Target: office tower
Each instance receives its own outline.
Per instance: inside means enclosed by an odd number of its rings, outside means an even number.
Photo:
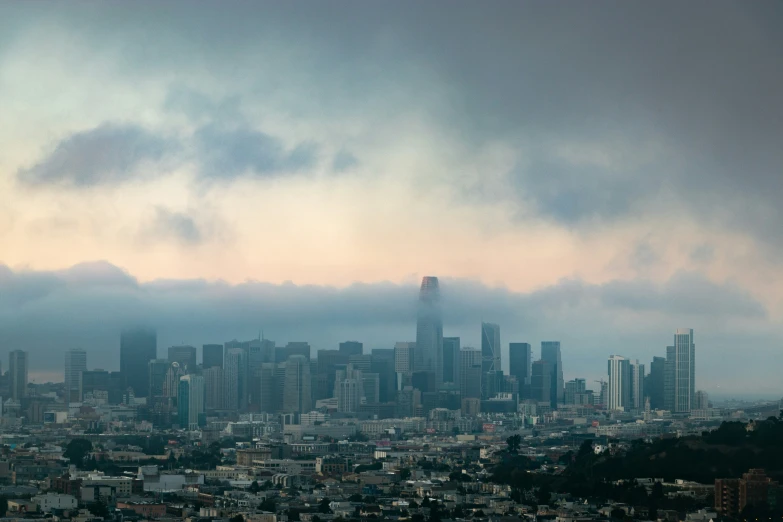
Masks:
[[[460,360],[459,361],[460,343],[460,337],[443,337],[443,353],[442,357],[443,363],[443,369],[442,382],[458,384],[459,380]]]
[[[97,391],[109,393],[109,372],[104,370],[97,369],[95,370],[91,370],[83,371],[81,376],[82,378],[82,390],[83,396],[87,396],[89,394],[93,394]]]
[[[28,372],[28,353],[21,350],[16,350],[9,353],[9,370],[10,392],[12,400],[18,401],[27,396]]]
[[[565,384],[564,403],[568,405],[585,404],[582,397],[586,392],[586,383],[585,379],[577,378],[567,382]]]
[[[499,393],[503,393],[504,389],[504,375],[502,371],[490,371],[482,373],[482,399],[487,400],[496,397]]]
[[[245,360],[246,352],[241,348],[229,348],[225,354],[224,365],[224,383],[225,387],[224,398],[226,409],[233,410],[243,409],[245,405],[245,385],[246,367]]]
[[[540,403],[545,403],[551,406],[555,399],[553,396],[553,388],[552,384],[553,376],[552,365],[546,360],[542,359],[532,363],[531,372],[531,398]]]
[[[654,357],[650,366],[650,371],[645,380],[645,387],[644,391],[646,396],[650,398],[650,407],[654,410],[662,410],[665,406],[664,395],[665,367],[666,359],[663,357]]]
[[[276,381],[277,363],[263,363],[259,371],[258,384],[260,392],[259,412],[271,413],[277,411],[276,404]]]
[[[314,380],[313,393],[314,400],[318,400],[333,397],[335,386],[335,373],[338,367],[348,365],[348,356],[337,350],[318,350],[316,364],[317,369]]]
[[[417,320],[417,331],[416,348],[414,352],[414,372],[424,371],[434,372],[436,376],[436,387],[442,380],[442,366],[443,334],[439,285],[437,277],[423,277],[419,297]]]
[[[65,403],[77,402],[81,402],[83,397],[82,384],[82,372],[87,371],[87,353],[83,350],[77,349],[73,349],[66,352],[65,357],[64,385],[65,391]]]
[[[191,374],[180,377],[178,393],[178,421],[181,427],[190,431],[197,430],[200,426],[204,424],[204,402],[205,394],[204,377],[197,375]]]
[[[460,352],[460,390],[462,398],[481,398],[482,387],[481,383],[482,375],[482,354],[481,350],[475,348],[465,347]]]
[[[311,348],[308,342],[290,342],[284,347],[275,347],[275,362],[285,362],[290,357],[294,355],[302,355],[309,361],[311,357]]]
[[[149,391],[149,373],[148,368],[149,362],[157,357],[157,336],[154,330],[139,328],[122,331],[120,345],[120,372],[123,378],[123,388],[133,388],[135,397],[145,397]]]
[[[362,372],[362,388],[364,400],[364,404],[376,404],[380,402],[379,397],[380,389],[379,376],[375,373],[366,373]]]
[[[224,400],[225,386],[223,378],[223,368],[216,366],[212,366],[203,370],[203,374],[205,391],[205,410],[217,410],[224,409]]]
[[[354,355],[363,355],[363,343],[355,341],[347,341],[339,343],[339,352],[345,354],[349,356]]]
[[[551,397],[552,408],[556,409],[558,403],[562,403],[564,399],[564,382],[560,341],[541,342],[541,359],[546,360],[549,364],[552,372],[551,383],[552,388]]]
[[[630,361],[624,357],[613,355],[608,359],[608,400],[607,409],[613,411],[624,411],[630,409],[631,389],[631,376]]]
[[[379,383],[378,402],[383,403],[391,402],[395,400],[397,386],[394,357],[394,350],[390,349],[384,350],[374,350],[372,351],[370,372],[378,375]]]
[[[693,329],[677,329],[674,338],[674,345],[667,347],[667,356],[665,366],[664,387],[664,395],[665,408],[673,413],[687,413],[691,411],[694,402],[695,386],[695,349]]]
[[[166,386],[166,381],[170,366],[168,360],[164,359],[153,359],[148,363],[149,381],[149,388],[148,397],[157,397],[168,396],[164,391]],[[176,379],[176,386],[178,387],[179,375]]]
[[[185,367],[176,362],[169,364],[167,369],[163,387],[163,396],[171,398],[176,400],[178,398],[179,384],[181,377],[187,374]]]
[[[482,372],[485,374],[488,372],[502,371],[501,360],[500,327],[496,324],[481,322],[481,329]]]
[[[413,388],[423,392],[433,392],[437,391],[437,382],[436,377],[433,372],[425,371],[420,372],[416,371],[411,374],[411,381]]]
[[[263,339],[257,339],[249,342],[248,355],[247,385],[248,401],[248,409],[255,412],[260,411],[260,404],[262,401],[260,394],[261,393],[259,379],[260,373],[260,369],[263,364],[274,362],[276,347],[274,341]]]
[[[361,371],[356,369],[350,363],[346,368],[337,370],[334,396],[338,399],[338,411],[350,413],[358,411],[364,395],[363,389],[364,379]]]
[[[396,373],[405,374],[412,373],[414,366],[415,352],[416,342],[397,342],[394,349],[395,353],[395,369]]]
[[[283,411],[289,413],[306,413],[311,411],[311,389],[310,364],[309,359],[303,355],[291,355],[286,362],[283,405]]]
[[[348,363],[354,366],[354,368],[361,370],[363,372],[369,372],[371,367],[372,356],[368,354],[366,355],[350,355],[348,358]]]
[[[695,392],[694,397],[694,405],[693,409],[698,410],[705,410],[710,408],[709,399],[708,393],[704,391],[700,390]]]
[[[530,343],[509,343],[509,374],[517,378],[521,398],[527,398],[530,393],[531,376],[532,366],[532,349]]]
[[[645,400],[644,402],[644,389],[645,367],[637,360],[634,362],[630,362],[630,395],[628,409],[640,411],[644,409]]]
[[[197,367],[197,363],[196,348],[192,346],[172,346],[168,348],[168,359],[170,363],[177,362],[189,373],[195,372]]]
[[[223,367],[223,345],[217,344],[206,344],[202,346],[202,365],[203,369],[214,367]]]

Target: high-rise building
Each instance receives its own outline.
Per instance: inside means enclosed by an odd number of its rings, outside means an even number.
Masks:
[[[645,405],[644,383],[645,373],[645,367],[637,360],[630,363],[630,395],[628,409],[640,411],[644,409]]]
[[[226,408],[230,410],[237,410],[245,408],[245,387],[246,365],[245,360],[246,352],[241,348],[229,348],[225,354],[224,365],[224,382],[225,388],[224,397]]]
[[[473,398],[480,399],[482,390],[482,354],[481,350],[475,348],[465,347],[460,352],[460,390],[462,398]]]
[[[442,381],[443,332],[441,310],[439,284],[437,277],[424,277],[420,289],[418,308],[416,348],[414,352],[414,372],[426,371],[435,373],[436,385],[439,385]]]
[[[223,368],[223,354],[224,352],[223,345],[219,344],[206,344],[202,346],[202,365],[204,369],[215,367]]]
[[[415,356],[415,352],[416,342],[397,342],[394,349],[395,353],[395,369],[396,373],[404,374],[408,374],[413,372]]]
[[[541,359],[548,362],[552,373],[550,381],[552,387],[551,398],[552,408],[556,410],[557,404],[564,402],[564,382],[561,351],[561,346],[559,341],[545,341],[541,343]]]
[[[379,383],[378,402],[382,403],[393,402],[395,399],[397,386],[394,357],[394,350],[390,349],[382,350],[376,350],[372,351],[370,372],[378,375]]]
[[[285,362],[290,357],[294,355],[302,355],[309,361],[311,357],[311,348],[308,342],[290,342],[284,347],[275,347],[275,362]]]
[[[139,328],[126,330],[121,333],[120,348],[120,372],[123,378],[123,388],[133,388],[135,397],[146,397],[149,391],[149,362],[157,357],[157,336],[154,330]]]
[[[338,399],[338,410],[341,412],[358,412],[364,393],[363,389],[364,381],[362,372],[349,364],[346,368],[337,370],[334,396]]]
[[[283,406],[283,411],[289,413],[306,413],[311,411],[311,387],[310,366],[309,359],[302,355],[292,355],[286,360]]]
[[[443,353],[442,357],[443,365],[443,371],[442,382],[458,384],[459,380],[460,360],[459,361],[460,345],[460,337],[443,337]]]
[[[481,322],[481,340],[482,362],[482,371],[484,374],[491,372],[502,371],[501,360],[500,327],[496,324]]]
[[[179,385],[181,377],[187,375],[186,367],[177,362],[168,363],[168,368],[166,372],[163,387],[163,396],[173,399],[176,401],[178,397]]]
[[[581,378],[577,378],[565,383],[565,397],[564,401],[566,405],[587,404],[583,397],[586,393],[586,380]]]
[[[509,343],[509,373],[517,379],[521,398],[527,398],[530,394],[530,390],[532,366],[532,349],[530,343]]]
[[[95,370],[91,370],[83,371],[81,375],[82,383],[82,389],[83,397],[96,392],[106,392],[108,395],[109,387],[109,372],[104,370],[97,369]]]
[[[650,407],[654,410],[662,410],[665,406],[664,396],[665,366],[666,359],[663,357],[654,357],[650,366],[650,371],[645,381],[644,390],[645,394],[650,400]]]
[[[148,363],[149,379],[149,388],[148,397],[161,397],[166,395],[164,391],[165,390],[167,375],[171,366],[167,359],[153,359]],[[177,377],[176,385],[178,388],[178,381],[179,377]]]
[[[180,377],[178,393],[178,418],[180,426],[191,431],[196,430],[204,423],[204,398],[205,394],[203,377],[198,375],[191,374]]]
[[[203,370],[205,393],[205,410],[217,410],[224,409],[224,400],[225,386],[223,378],[223,368],[216,366],[212,366]]]
[[[624,357],[613,355],[608,359],[608,403],[606,406],[608,410],[619,411],[624,411],[630,409],[631,397],[631,376],[630,361]]]
[[[170,363],[177,362],[182,366],[186,368],[188,372],[194,372],[197,366],[196,349],[195,347],[182,345],[183,346],[172,346],[168,348],[168,359]]]
[[[354,355],[363,355],[363,343],[356,341],[347,341],[339,343],[339,352],[343,353],[349,356]]]
[[[28,372],[28,352],[20,350],[14,350],[9,353],[9,376],[11,399],[18,401],[27,396]]]
[[[700,390],[695,392],[694,397],[694,404],[693,409],[698,410],[705,410],[710,408],[709,396],[708,393],[702,390]]]
[[[541,403],[545,403],[551,406],[554,401],[552,381],[553,377],[552,366],[547,360],[542,359],[532,363],[531,376],[531,399]]]
[[[65,389],[65,399],[66,403],[77,402],[81,402],[83,397],[82,382],[82,372],[87,371],[87,355],[85,351],[80,349],[72,349],[66,352],[65,357],[64,385]]]
[[[372,357],[370,354],[363,354],[359,355],[350,355],[348,358],[348,363],[354,366],[354,368],[361,370],[363,372],[370,372],[371,369]]]
[[[664,396],[665,408],[673,413],[688,413],[693,409],[695,389],[695,349],[693,329],[677,329],[674,338],[674,345],[667,347],[667,356],[665,366],[664,387],[665,385]]]

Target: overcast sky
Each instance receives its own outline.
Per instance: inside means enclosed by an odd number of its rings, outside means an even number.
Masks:
[[[85,347],[90,367],[118,368],[119,328],[133,322],[150,322],[158,327],[160,352],[173,343],[201,344],[257,336],[259,328],[279,343],[306,339],[318,350],[354,338],[375,349],[415,338],[415,298],[421,275],[440,275],[445,301],[445,334],[463,336],[462,345],[478,345],[481,319],[500,323],[502,342],[526,341],[561,340],[566,377],[602,378],[611,353],[648,361],[664,353],[677,327],[695,328],[698,387],[713,393],[782,393],[783,280],[783,5],[779,2],[497,2],[187,2],[78,3],[0,2],[0,357],[5,368],[10,349],[29,349],[33,378],[61,380],[64,350]]]

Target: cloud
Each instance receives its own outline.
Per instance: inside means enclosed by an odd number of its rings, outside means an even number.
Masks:
[[[151,324],[158,328],[160,353],[169,345],[184,342],[196,345],[258,335],[260,329],[279,343],[296,340],[308,340],[315,349],[331,349],[341,340],[358,337],[368,349],[394,346],[394,342],[414,339],[417,284],[359,283],[344,288],[249,282],[233,285],[218,281],[192,280],[161,280],[142,284],[122,270],[103,262],[78,265],[62,272],[15,271],[0,265],[0,346],[29,348],[33,356],[33,372],[57,370],[62,357],[52,355],[78,345],[88,350],[90,366],[117,368],[119,332],[128,324]],[[712,283],[693,274],[682,274],[661,285],[643,281],[618,281],[604,285],[591,285],[573,279],[526,294],[486,286],[471,280],[445,278],[442,282],[445,332],[463,337],[463,346],[478,346],[481,320],[500,323],[504,346],[513,341],[537,342],[548,338],[562,339],[568,376],[601,376],[609,353],[620,353],[645,359],[661,354],[675,327],[694,327],[709,355],[702,359],[701,383],[713,382],[726,373],[739,382],[744,378],[735,368],[713,362],[710,376],[708,359],[730,361],[734,348],[730,342],[724,347],[712,343],[743,339],[747,357],[756,363],[746,371],[764,373],[763,361],[777,358],[776,347],[765,345],[775,330],[766,325],[763,307],[740,290],[729,285]],[[746,339],[760,339],[756,345]]]
[[[155,215],[151,225],[145,231],[146,236],[156,239],[173,239],[188,245],[195,245],[201,243],[204,239],[204,234],[194,218],[186,213],[174,211],[158,206],[155,210]]]
[[[105,123],[93,129],[77,132],[62,139],[51,152],[31,167],[19,169],[17,175],[19,180],[26,184],[33,185],[50,184],[72,186],[81,188],[127,181],[137,174],[137,169],[146,162],[158,161],[178,147],[174,141],[154,135],[143,128],[133,124]]]
[[[287,149],[280,139],[260,131],[245,126],[229,129],[221,128],[216,125],[207,125],[196,132],[195,139],[201,159],[201,169],[205,176],[215,178],[230,178],[247,174],[266,175],[300,171],[311,167],[316,163],[318,148],[313,142],[303,142]]]
[[[358,164],[358,159],[351,153],[345,149],[341,149],[334,157],[332,163],[332,167],[334,171],[340,172],[348,170],[354,167]]]

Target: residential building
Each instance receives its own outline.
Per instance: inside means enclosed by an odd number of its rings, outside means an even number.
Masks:
[[[64,385],[65,397],[66,403],[81,402],[83,397],[82,382],[82,372],[87,371],[87,355],[85,351],[80,349],[72,349],[66,352],[65,357]]]

